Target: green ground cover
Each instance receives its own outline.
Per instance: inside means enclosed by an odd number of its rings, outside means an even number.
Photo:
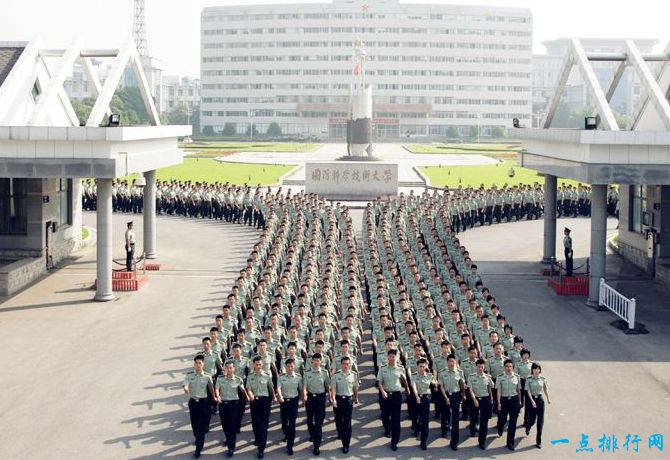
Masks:
[[[516,144],[406,144],[402,146],[411,153],[422,154],[477,154],[493,156],[500,156],[514,154],[518,152],[520,146]]]
[[[185,158],[183,164],[157,170],[157,180],[173,180],[199,182],[205,181],[210,183],[217,182],[223,183],[228,182],[239,185],[246,183],[250,185],[271,185],[278,182],[279,177],[293,169],[294,165],[280,165],[221,162],[206,158]]]
[[[241,142],[193,142],[179,144],[179,147],[187,151],[204,150],[202,151],[213,150],[219,150],[226,151],[227,153],[244,151],[249,152],[312,152],[321,146],[319,144],[287,143],[275,143],[251,142],[247,143]]]
[[[460,185],[478,187],[482,184],[486,187],[490,187],[494,184],[499,187],[505,184],[514,185],[521,183],[530,184],[537,182],[542,185],[544,184],[544,177],[533,170],[519,167],[516,160],[505,160],[500,163],[489,165],[463,166],[442,166],[420,167],[421,171],[429,178],[432,186],[439,187],[456,187]],[[565,184],[576,184],[578,182],[559,178],[558,185]],[[508,173],[510,168],[514,168],[514,177],[509,177]]]

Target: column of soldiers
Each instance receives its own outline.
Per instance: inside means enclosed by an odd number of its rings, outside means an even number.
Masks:
[[[264,224],[264,215],[267,209],[261,198],[261,186],[254,189],[248,185],[234,186],[227,183],[187,182],[173,181],[157,181],[156,194],[156,213],[186,217],[218,220],[262,228]],[[113,181],[112,198],[113,212],[136,213],[143,213],[143,188],[125,180]],[[87,180],[82,183],[82,209],[94,211],[97,207],[97,190],[94,182]],[[270,192],[267,188],[266,195]]]
[[[265,225],[220,314],[216,316],[208,337],[202,338],[203,350],[194,359],[194,371],[184,379],[184,391],[189,394],[189,409],[195,440],[195,457],[200,456],[213,413],[219,412],[229,458],[235,454],[237,436],[248,404],[258,458],[264,458],[267,441],[268,424],[273,403],[278,403],[281,426],[288,455],[293,455],[299,406],[303,404],[313,455],[319,455],[323,437],[322,429],[328,403],[332,404],[338,436],[344,453],[349,452],[353,406],[358,403],[359,382],[357,360],[362,352],[362,325],[366,312],[362,299],[360,270],[352,223],[347,209],[339,205],[333,206],[314,196],[301,193],[291,197],[290,192],[264,196],[263,200],[267,208]]]
[[[427,448],[431,404],[440,423],[440,436],[450,439],[450,448],[458,450],[460,421],[467,419],[470,437],[477,436],[479,448],[486,449],[489,419],[497,413],[496,430],[501,437],[507,424],[506,446],[514,451],[517,419],[523,406],[523,424],[527,435],[536,423],[536,447],[541,448],[545,398],[550,402],[540,364],[530,362],[531,353],[520,336],[515,336],[491,293],[483,285],[476,266],[458,239],[451,216],[452,207],[459,198],[449,193],[431,195],[425,192],[420,198],[412,194],[389,201],[377,201],[367,207],[364,219],[363,256],[368,289],[366,293],[372,322],[373,350],[384,434],[391,439],[391,449],[395,451],[400,438],[400,421],[404,397],[412,429],[423,451]]]
[[[238,186],[216,183],[181,181],[158,181],[156,193],[156,214],[177,215],[187,217],[214,219],[262,228],[263,212],[259,203],[260,187]],[[488,224],[514,221],[538,219],[544,214],[544,191],[540,184],[529,185],[520,184],[511,186],[506,184],[499,188],[495,185],[490,188],[459,187],[450,191],[453,199],[449,208],[449,216],[456,232]],[[561,184],[557,190],[557,217],[589,217],[591,210],[591,188],[585,185]],[[143,208],[143,188],[121,179],[113,183],[113,208],[114,212],[141,213]],[[82,186],[82,207],[86,210],[96,210],[96,185],[87,179]],[[610,185],[607,196],[607,214],[618,218],[619,206],[618,189]]]

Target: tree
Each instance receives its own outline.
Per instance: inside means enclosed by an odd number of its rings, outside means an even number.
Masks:
[[[273,137],[278,137],[282,135],[282,130],[279,124],[275,122],[274,122],[269,125],[267,132],[267,135]]]
[[[166,112],[166,116],[168,124],[175,125],[187,125],[189,122],[189,108],[183,103],[178,103],[178,104]]]
[[[470,129],[469,136],[471,139],[475,139],[478,137],[479,133],[479,127],[477,126],[471,126]]]
[[[450,139],[455,139],[459,137],[459,133],[458,129],[454,126],[449,126],[447,130],[447,137]]]
[[[215,134],[215,133],[212,126],[210,125],[206,125],[203,129],[202,134],[206,136],[214,136]]]
[[[505,133],[503,129],[499,127],[497,127],[492,130],[492,137],[497,138],[501,138],[505,136]]]
[[[112,113],[116,113],[120,115],[122,125],[126,125],[149,124],[149,117],[144,104],[139,88],[134,86],[126,86],[118,88],[111,101],[110,106]]]
[[[225,123],[225,125],[222,134],[225,136],[234,136],[236,133],[236,128],[234,124],[232,123]]]
[[[81,100],[72,100],[72,105],[79,120],[81,124],[85,124],[89,116],[93,106],[95,102],[95,99],[89,97]]]
[[[256,125],[253,125],[253,134],[255,137],[258,133],[258,129],[257,131]],[[248,137],[250,134],[251,125],[250,124],[247,128],[245,132]]]

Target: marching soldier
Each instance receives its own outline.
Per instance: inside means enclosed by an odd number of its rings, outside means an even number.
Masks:
[[[239,430],[239,422],[238,415],[240,400],[241,397],[247,398],[243,379],[235,374],[235,363],[231,360],[227,360],[225,366],[225,374],[219,377],[216,382],[215,391],[215,398],[219,405],[219,413],[223,430],[225,435],[225,443],[228,450],[226,455],[231,458],[234,454],[236,443],[236,437]]]
[[[250,370],[250,362],[248,358],[242,354],[242,346],[238,343],[234,343],[232,346],[232,363],[233,361],[235,375],[246,381],[248,375]],[[239,435],[241,424],[248,400],[245,393],[244,397],[240,399],[237,410],[237,432]]]
[[[332,378],[332,384],[330,389],[331,397],[335,414],[335,420],[338,437],[342,443],[342,453],[348,454],[352,430],[351,418],[352,420],[353,405],[359,403],[358,392],[358,374],[351,370],[351,358],[344,355],[341,359],[341,370],[335,373]]]
[[[260,355],[253,358],[253,372],[248,375],[246,387],[247,398],[250,402],[251,409],[252,425],[255,441],[258,451],[258,458],[263,458],[267,442],[267,435],[271,403],[275,398],[275,394],[271,376],[263,372],[263,363]]]
[[[409,395],[409,388],[405,373],[404,367],[396,363],[397,355],[397,350],[392,349],[387,352],[387,365],[381,367],[377,376],[377,385],[382,398],[382,420],[387,437],[390,431],[391,439],[391,449],[397,452],[397,445],[399,441],[401,428],[400,421],[402,398],[402,389]]]
[[[544,414],[545,408],[542,393],[546,396],[547,404],[551,404],[549,397],[545,378],[540,376],[542,369],[539,363],[533,363],[531,367],[532,376],[526,380],[525,389],[531,405],[529,419],[525,426],[526,435],[530,435],[530,430],[537,420],[536,439],[536,447],[541,448],[542,433],[544,421]]]
[[[416,399],[417,407],[417,420],[415,423],[418,428],[420,439],[420,448],[427,451],[427,441],[429,430],[430,408],[430,402],[432,393],[432,389],[437,383],[432,373],[428,372],[428,361],[424,358],[420,358],[417,362],[417,374],[412,376],[412,387]]]
[[[296,429],[296,420],[298,412],[299,400],[303,385],[302,378],[295,373],[295,363],[292,358],[288,358],[285,363],[286,372],[278,377],[277,390],[277,395],[280,406],[280,413],[282,430],[287,444],[287,454],[292,456]]]
[[[445,402],[443,409],[447,411],[450,417],[442,417],[442,421],[447,420],[447,426],[442,425],[442,434],[444,437],[449,429],[449,421],[451,426],[451,433],[450,448],[455,451],[458,450],[459,436],[459,416],[460,406],[465,388],[465,381],[463,371],[456,366],[456,359],[454,355],[449,355],[447,359],[447,369],[441,372],[439,376],[439,380],[440,390]]]
[[[505,423],[509,417],[509,420],[506,445],[509,450],[515,450],[514,442],[517,420],[522,402],[521,397],[521,388],[519,375],[513,372],[513,361],[508,358],[505,362],[505,373],[496,380],[498,415],[497,427],[498,436],[502,436]]]
[[[492,390],[493,384],[491,377],[484,372],[485,368],[485,361],[479,358],[476,363],[476,373],[471,375],[468,380],[472,405],[473,403],[470,421],[470,436],[474,438],[477,424],[479,422],[478,435],[478,445],[482,450],[486,450],[486,439],[488,431],[488,423],[491,413],[491,406],[493,402]]]
[[[223,363],[221,357],[220,352],[215,352],[212,347],[212,341],[210,337],[206,337],[202,338],[203,350],[202,354],[204,358],[204,372],[211,376],[215,386],[217,379],[217,375],[223,374]],[[216,413],[217,406],[214,403],[216,399],[212,397],[210,400],[212,413]]]
[[[325,414],[326,398],[330,399],[330,395],[329,391],[331,383],[328,372],[321,367],[321,354],[315,353],[312,357],[312,368],[305,372],[303,379],[303,400],[306,410],[308,430],[310,434],[310,440],[313,444],[313,451],[314,455],[319,455],[322,438],[322,431]]]
[[[182,384],[185,394],[190,396],[188,404],[192,430],[195,437],[195,450],[194,457],[199,458],[204,445],[205,436],[211,415],[210,403],[209,395],[214,395],[213,383],[211,377],[204,372],[204,356],[200,354],[195,356],[194,361],[194,370],[186,375]]]

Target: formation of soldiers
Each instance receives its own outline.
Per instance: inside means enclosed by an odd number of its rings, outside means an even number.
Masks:
[[[520,336],[515,336],[500,307],[483,282],[465,247],[460,244],[450,213],[458,194],[446,193],[402,196],[393,200],[376,201],[368,205],[364,218],[363,256],[373,340],[373,352],[379,392],[379,402],[385,435],[391,438],[391,448],[396,451],[400,436],[400,415],[404,394],[414,436],[419,438],[420,448],[426,451],[431,403],[440,422],[440,436],[450,439],[450,447],[456,451],[460,442],[460,420],[468,420],[470,437],[477,435],[479,448],[486,449],[489,419],[497,413],[496,428],[500,437],[507,423],[506,447],[514,451],[517,417],[524,406],[523,424],[527,435],[536,423],[536,447],[541,448],[544,417],[544,396],[550,402],[540,364],[530,362],[531,353]]]
[[[156,197],[156,211],[158,215],[162,214],[221,220],[253,226],[258,228],[262,227],[263,208],[259,200],[260,187],[253,192],[250,186],[235,186],[228,184],[171,180],[157,182]],[[544,214],[544,192],[539,183],[532,185],[519,185],[486,188],[460,187],[451,190],[452,198],[448,212],[456,232],[488,224],[513,221],[538,219]],[[581,184],[575,186],[563,184],[557,188],[557,217],[589,217],[591,210],[591,188]],[[141,213],[143,208],[143,188],[122,179],[113,183],[113,208],[114,212]],[[82,189],[82,205],[84,210],[96,210],[96,185],[90,181],[84,181]],[[619,207],[618,188],[610,186],[607,196],[607,211],[610,216],[618,217]]]
[[[253,190],[249,185],[233,186],[228,183],[218,183],[196,182],[171,180],[173,181],[158,181],[156,185],[156,199],[155,206],[157,215],[175,215],[185,217],[221,220],[261,228],[265,225],[263,217],[267,209],[261,198],[261,190],[260,185]],[[135,213],[142,213],[144,203],[143,188],[125,180],[113,181],[112,190],[112,208],[114,212]],[[94,182],[87,180],[82,183],[82,209],[94,211],[97,206],[97,190]]]
[[[395,452],[401,437],[400,423],[403,401],[421,449],[427,449],[431,408],[440,422],[440,435],[449,438],[451,449],[458,450],[460,421],[468,420],[469,435],[478,437],[478,446],[486,449],[489,419],[497,413],[496,428],[501,436],[507,424],[506,446],[514,451],[517,418],[524,407],[523,424],[527,435],[536,426],[536,447],[541,448],[545,398],[550,402],[540,364],[531,362],[531,352],[509,324],[482,280],[466,249],[460,244],[450,212],[462,192],[456,191],[374,201],[365,210],[360,263],[348,208],[306,194],[259,193],[268,217],[258,240],[219,314],[194,361],[194,371],[186,375],[182,386],[188,395],[196,458],[200,455],[213,413],[219,413],[228,455],[233,457],[247,403],[259,458],[264,458],[272,402],[279,403],[280,420],[287,454],[293,455],[299,404],[303,402],[313,455],[320,455],[327,403],[333,406],[336,429],[344,454],[349,452],[353,406],[358,403],[360,380],[357,363],[363,352],[362,333],[369,315],[372,328],[372,351],[383,432]]]
[[[359,265],[353,228],[347,209],[339,205],[333,206],[312,195],[281,193],[262,195],[258,198],[267,207],[266,220],[259,238],[207,337],[202,338],[202,352],[194,358],[194,371],[186,375],[182,386],[189,397],[189,409],[195,441],[195,457],[200,456],[213,413],[219,413],[229,457],[234,455],[237,438],[247,405],[250,409],[254,440],[260,459],[265,455],[269,419],[273,402],[279,403],[281,424],[288,455],[293,455],[299,404],[303,403],[314,455],[319,455],[327,402],[333,406],[337,430],[345,454],[349,450],[353,406],[358,403],[359,382],[357,360],[362,350],[362,327],[365,315]]]
[[[459,187],[451,190],[452,199],[448,211],[453,225],[456,231],[464,231],[477,225],[482,226],[501,222],[538,219],[544,214],[544,189],[536,182],[534,185],[520,184],[512,186],[505,185],[500,188],[494,185],[490,188]],[[579,184],[574,187],[570,184],[563,184],[557,188],[557,217],[588,217],[591,213],[591,188],[585,185]],[[610,216],[618,217],[618,189],[612,186],[608,188],[607,201],[607,211]]]

